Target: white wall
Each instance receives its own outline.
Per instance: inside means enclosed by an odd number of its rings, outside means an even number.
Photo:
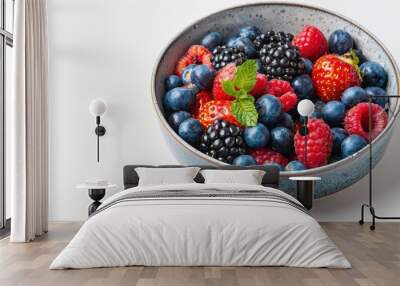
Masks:
[[[50,53],[50,220],[82,220],[86,218],[87,206],[90,202],[86,192],[74,190],[74,186],[88,178],[102,177],[122,185],[122,165],[130,163],[150,163],[159,164],[176,162],[161,136],[150,98],[150,84],[151,72],[158,53],[173,36],[193,21],[215,11],[249,1],[213,1],[149,0],[145,1],[121,0],[48,0]],[[367,27],[386,44],[396,57],[400,57],[400,46],[394,21],[399,16],[395,1],[381,0],[377,8],[377,1],[343,1],[311,0],[302,2],[323,6],[350,17]],[[400,158],[398,147],[400,132],[398,127],[384,158],[377,167],[375,174],[376,193],[375,202],[380,215],[400,215],[400,180],[398,163]],[[315,202],[314,216],[320,220],[349,221],[358,220],[360,203],[366,199],[368,182],[364,179],[348,189]],[[101,164],[96,163],[95,152],[94,119],[88,114],[88,103],[95,97],[105,98],[109,105],[109,110],[103,120],[108,133],[101,140]]]

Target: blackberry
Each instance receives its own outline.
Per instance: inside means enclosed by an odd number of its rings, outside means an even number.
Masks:
[[[304,73],[305,68],[305,64],[300,55],[299,49],[295,46],[288,43],[274,43],[264,44],[259,51],[260,60],[265,69],[265,73],[270,79],[274,78],[288,81],[292,81],[293,78],[300,74]]]
[[[272,43],[275,43],[288,44],[292,41],[294,36],[292,34],[288,33],[271,31],[266,32],[268,33],[258,35],[254,40],[253,42],[258,51],[260,51],[264,45]]]
[[[215,120],[213,124],[208,127],[206,132],[201,136],[200,150],[207,155],[220,161],[231,164],[236,156],[245,154],[246,152],[245,144],[242,135],[243,132],[242,129],[226,121],[222,120]]]
[[[228,47],[224,45],[222,46],[218,46],[213,50],[212,55],[212,63],[215,69],[218,70],[230,63],[234,63],[238,66],[245,62],[247,58],[244,48],[240,46],[236,47]]]

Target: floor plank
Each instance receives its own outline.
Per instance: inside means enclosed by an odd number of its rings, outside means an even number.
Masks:
[[[64,270],[52,271],[48,270],[48,266],[57,254],[63,249],[80,227],[80,223],[51,223],[49,233],[29,244],[10,244],[7,238],[0,240],[0,286],[44,286],[48,285],[67,286],[81,285],[88,286],[110,285],[161,286],[218,286],[222,285],[231,286],[259,286],[276,285],[332,286],[336,285],[357,286],[400,286],[400,223],[388,222],[378,224],[376,231],[372,232],[368,229],[368,225],[360,226],[356,223],[322,223],[323,227],[331,238],[345,254],[352,264],[353,268],[348,270],[336,269],[313,269],[273,267],[128,267],[76,270]]]

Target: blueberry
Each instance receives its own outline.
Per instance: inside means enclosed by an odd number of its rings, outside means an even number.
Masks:
[[[178,132],[179,136],[187,142],[193,145],[199,142],[203,133],[203,129],[201,124],[197,119],[189,118],[188,118],[179,125]]]
[[[240,37],[235,41],[234,46],[238,48],[242,48],[249,59],[250,58],[256,58],[257,56],[257,51],[253,43],[249,38],[244,37]]]
[[[235,36],[231,37],[227,40],[226,45],[228,47],[235,47],[236,45],[236,43],[239,37]]]
[[[299,100],[308,99],[313,99],[315,96],[315,91],[312,80],[310,76],[306,74],[305,74],[295,77],[291,84]]]
[[[185,67],[182,72],[182,80],[183,84],[187,84],[191,83],[191,74],[193,70],[196,66],[195,64],[192,64]]]
[[[258,114],[259,112],[259,117],[260,121],[268,126],[274,126],[277,122],[281,114],[282,108],[282,106],[279,100],[275,96],[271,95],[264,95],[257,99],[256,103],[256,107]]]
[[[386,107],[386,106],[389,102],[389,97],[387,97],[387,94],[385,90],[379,87],[369,87],[365,88],[365,91],[368,96],[372,96],[372,101],[377,104],[384,108]],[[373,97],[375,96],[380,96],[378,97]]]
[[[192,89],[185,87],[178,87],[169,91],[164,95],[164,99],[163,102],[165,107],[170,110],[175,111],[190,111],[194,105],[195,103],[195,93]]]
[[[345,157],[351,156],[360,150],[367,145],[367,141],[363,138],[361,136],[355,135],[351,135],[346,138],[342,141],[341,147],[342,155]]]
[[[385,88],[387,83],[388,77],[387,73],[383,67],[379,64],[375,62],[369,61],[368,61],[360,65],[360,71],[362,75],[363,81],[363,85],[366,86],[375,86],[383,88]]]
[[[306,58],[302,58],[303,61],[305,66],[305,72],[310,75],[311,75],[313,67],[313,65],[312,61]]]
[[[233,160],[233,165],[242,166],[248,166],[255,165],[257,164],[255,160],[252,156],[248,155],[240,155]]]
[[[299,162],[301,161],[293,160],[295,161],[291,161],[286,165],[285,170],[288,171],[299,171],[306,170],[306,168],[303,163]]]
[[[284,127],[277,127],[273,129],[272,129],[270,134],[271,136],[271,146],[273,150],[281,153],[288,156],[289,155],[293,152],[293,132],[288,129]]]
[[[350,34],[343,30],[339,29],[338,29],[331,34],[328,41],[329,47],[330,52],[332,53],[341,55],[347,52],[351,49],[353,48],[354,41]]]
[[[364,89],[360,87],[356,86],[348,88],[344,91],[341,97],[341,101],[348,107],[352,107],[361,102],[367,101],[368,100],[368,96]]]
[[[340,126],[343,122],[345,114],[346,108],[345,109],[345,104],[339,101],[329,101],[331,102],[326,103],[322,111],[324,121],[330,125],[331,126]]]
[[[201,45],[205,46],[205,47],[211,51],[218,46],[222,44],[223,40],[223,36],[218,32],[209,32],[201,41]]]
[[[360,49],[355,49],[353,50],[356,56],[358,57],[359,61],[359,65],[361,65],[363,63],[368,61],[368,60]]]
[[[278,120],[277,126],[281,126],[286,128],[290,130],[293,130],[294,126],[294,122],[291,115],[285,112],[282,112]]]
[[[341,153],[340,151],[338,154],[332,154],[329,159],[328,162],[329,164],[334,163],[343,159],[344,158],[342,154]]]
[[[342,128],[336,127],[331,129],[332,136],[333,142],[333,146],[332,153],[337,154],[341,154],[341,145],[343,141],[348,135],[348,133]]]
[[[182,86],[183,82],[182,82],[181,78],[180,78],[176,75],[171,75],[166,79],[165,84],[166,91],[168,91],[176,87],[178,87]]]
[[[168,119],[168,122],[172,128],[176,131],[178,131],[179,126],[182,122],[191,117],[191,115],[189,112],[183,111],[178,111],[171,114]]]
[[[243,138],[244,136],[244,140],[248,147],[253,148],[260,148],[264,147],[268,144],[269,138],[270,137],[269,130],[261,123],[257,123],[257,125],[253,127],[249,127],[245,128]]]
[[[273,166],[278,168],[280,172],[281,171],[285,171],[284,170],[283,166],[277,163],[273,162],[266,162],[262,165],[269,166]]]
[[[247,39],[254,40],[259,34],[260,36],[261,32],[256,26],[246,26],[241,28],[240,28],[239,32],[239,36],[249,38]]]
[[[322,111],[325,105],[325,103],[321,101],[316,101],[314,104],[314,111],[311,115],[310,117],[315,118],[323,118],[323,114]]]
[[[191,83],[192,83],[202,90],[209,90],[212,88],[215,75],[214,71],[209,67],[206,65],[198,65],[193,68],[193,69],[190,75]]]

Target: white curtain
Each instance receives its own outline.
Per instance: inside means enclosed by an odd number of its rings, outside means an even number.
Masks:
[[[48,139],[47,132],[48,56],[46,0],[15,0],[14,35],[14,48],[13,92],[10,99],[10,110],[6,113],[9,127],[6,134],[9,143],[6,147],[8,155],[7,165],[10,183],[11,193],[11,231],[10,242],[28,242],[48,231]]]

